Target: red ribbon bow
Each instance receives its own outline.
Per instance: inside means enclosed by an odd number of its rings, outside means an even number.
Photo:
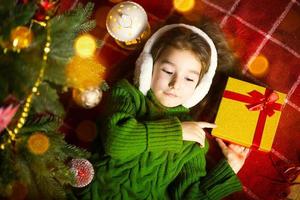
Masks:
[[[260,111],[265,110],[268,116],[271,116],[275,114],[274,110],[278,110],[277,105],[275,102],[279,99],[279,97],[277,93],[273,91],[266,92],[265,95],[262,94],[255,90],[252,91],[248,93],[253,99],[253,102],[255,103],[251,103],[245,106],[251,111]]]

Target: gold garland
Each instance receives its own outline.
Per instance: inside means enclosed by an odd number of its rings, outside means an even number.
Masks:
[[[42,59],[43,59],[42,65],[40,70],[39,75],[31,90],[31,92],[26,99],[26,101],[21,114],[21,117],[18,119],[16,127],[12,130],[6,128],[7,132],[8,132],[9,136],[8,140],[0,145],[0,149],[5,149],[5,145],[11,143],[16,140],[16,136],[25,123],[32,104],[32,96],[38,93],[38,88],[40,85],[44,77],[44,72],[46,67],[46,63],[48,59],[48,55],[51,49],[50,50],[51,39],[50,32],[48,26],[48,20],[51,18],[47,15],[45,19],[47,21],[45,22],[41,22],[34,20],[33,19],[30,26],[30,28],[33,22],[38,24],[46,28],[47,32],[46,41],[43,51],[43,55]]]

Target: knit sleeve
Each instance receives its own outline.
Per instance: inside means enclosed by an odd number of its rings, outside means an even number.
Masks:
[[[115,158],[120,159],[124,159],[138,155],[145,151],[159,151],[163,150],[170,151],[177,151],[182,143],[182,138],[181,123],[176,117],[154,121],[139,121],[136,119],[137,111],[142,108],[143,101],[137,96],[140,94],[132,92],[129,87],[129,89],[122,87],[117,87],[112,90],[107,109],[110,113],[107,118],[106,127],[106,132],[104,145],[106,153]]]
[[[173,195],[172,199],[193,199],[214,200],[218,200],[223,198],[233,193],[241,190],[241,184],[238,178],[229,165],[226,160],[220,161],[216,167],[206,175],[205,170],[205,154],[200,154],[188,162],[184,165],[180,173],[174,181],[170,187],[170,192],[171,196]]]

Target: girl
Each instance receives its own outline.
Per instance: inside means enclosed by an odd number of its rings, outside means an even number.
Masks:
[[[220,199],[236,191],[241,190],[241,184],[236,175],[244,163],[248,151],[236,145],[226,146],[222,141],[218,140],[226,159],[222,160],[211,172],[206,173],[206,164],[205,155],[208,150],[208,144],[205,138],[204,128],[215,128],[214,124],[193,121],[189,115],[189,108],[195,105],[202,100],[209,90],[217,65],[217,51],[212,40],[201,30],[195,27],[184,24],[172,24],[159,29],[147,42],[136,64],[135,86],[131,85],[127,80],[122,80],[113,88],[106,108],[109,113],[105,122],[105,134],[104,138],[105,156],[100,162],[95,165],[97,172],[93,182],[83,193],[83,199],[206,199],[215,200]]]

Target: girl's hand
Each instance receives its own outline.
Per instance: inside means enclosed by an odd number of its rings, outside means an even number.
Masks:
[[[235,144],[230,144],[227,146],[221,139],[217,138],[216,139],[216,140],[220,147],[229,164],[235,173],[237,174],[238,172],[242,167],[246,159],[249,152],[249,148],[243,147],[239,145]]]
[[[186,122],[182,122],[181,124],[182,128],[182,132],[183,140],[188,141],[193,141],[199,143],[201,147],[204,147],[205,145],[205,131],[202,129],[207,128],[214,128],[217,126],[214,124],[209,123],[205,122],[202,122],[188,121]]]

